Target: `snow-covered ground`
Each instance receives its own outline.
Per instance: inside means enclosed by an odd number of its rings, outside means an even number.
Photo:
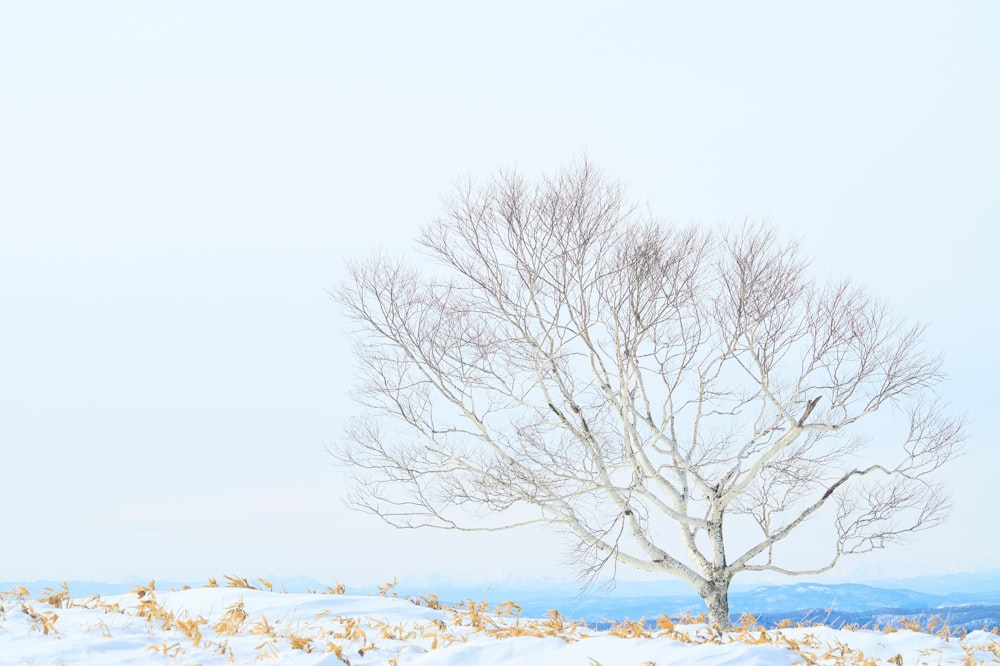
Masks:
[[[624,621],[603,632],[588,628],[553,613],[543,618],[521,618],[514,603],[489,606],[479,601],[444,607],[431,595],[420,597],[365,596],[345,595],[328,589],[326,593],[284,593],[268,590],[265,583],[231,579],[222,583],[253,587],[206,587],[167,592],[149,585],[120,596],[73,598],[69,589],[50,589],[35,597],[22,588],[0,593],[0,664],[203,664],[253,663],[310,664],[440,664],[462,666],[473,664],[636,664],[747,664],[858,663],[933,664],[1000,663],[1000,636],[981,631],[958,636],[901,630],[891,632],[836,630],[820,626],[762,630],[748,625],[723,635],[700,623],[682,624],[662,617],[655,628]]]

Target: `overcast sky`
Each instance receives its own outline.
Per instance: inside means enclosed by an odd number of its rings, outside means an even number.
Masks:
[[[360,582],[421,575],[570,577],[558,538],[533,531],[484,537],[394,530],[342,506],[344,478],[325,451],[349,413],[352,360],[346,324],[326,293],[344,276],[343,260],[383,244],[406,249],[416,229],[440,212],[441,195],[462,175],[484,178],[508,165],[537,177],[585,155],[665,222],[711,224],[763,217],[799,239],[818,276],[851,275],[888,299],[905,317],[928,322],[930,343],[947,354],[945,397],[970,418],[969,453],[949,469],[955,511],[950,523],[884,555],[848,561],[837,575],[849,580],[993,568],[998,554],[997,499],[997,253],[1000,243],[1000,5],[993,2],[774,3],[412,2],[7,2],[0,10],[0,554],[0,579],[153,577],[197,580],[221,574],[306,576]]]

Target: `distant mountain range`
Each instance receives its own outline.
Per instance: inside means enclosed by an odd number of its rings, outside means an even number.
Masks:
[[[864,627],[897,623],[903,618],[917,619],[923,623],[935,616],[948,623],[953,630],[1000,627],[1000,577],[981,574],[977,591],[958,578],[952,578],[958,592],[934,593],[903,588],[858,584],[805,583],[744,588],[734,587],[730,594],[730,605],[734,620],[744,613],[752,613],[760,624],[770,627],[786,619],[796,622],[817,622],[836,627],[855,624]],[[676,592],[685,589],[672,582],[652,583],[621,582],[610,590],[595,589],[581,593],[574,585],[566,582],[500,583],[491,585],[453,584],[430,581],[421,585],[402,584],[392,590],[400,596],[418,596],[434,592],[443,603],[454,603],[467,599],[497,603],[511,599],[521,605],[525,617],[539,617],[555,607],[566,617],[598,625],[627,618],[652,620],[665,612],[673,616],[688,612],[695,616],[704,610],[704,603],[694,594]],[[69,592],[75,597],[122,595],[148,582],[146,578],[118,582],[68,581]],[[302,577],[269,579],[276,591],[300,592],[309,591],[324,592],[330,584]],[[0,590],[8,590],[20,585],[26,587],[32,596],[40,596],[46,588],[58,589],[62,581],[0,582]],[[157,581],[157,589],[181,589],[185,582]],[[376,589],[347,589],[351,594],[375,594]],[[926,584],[922,588],[941,589],[939,584]],[[200,581],[190,585],[201,586],[206,582]]]
[[[732,588],[730,595],[731,612],[735,621],[744,613],[752,613],[761,625],[772,626],[786,619],[796,622],[818,622],[832,626],[856,625],[868,627],[898,624],[901,619],[918,620],[923,624],[936,615],[954,630],[961,628],[968,630],[1000,627],[1000,572],[989,573],[894,581],[886,585],[808,583]],[[469,598],[496,603],[510,599],[521,605],[525,616],[541,616],[554,607],[567,617],[599,625],[628,618],[652,620],[665,612],[673,616],[688,612],[695,616],[706,609],[702,600],[682,585],[672,581],[660,583],[619,582],[611,591],[592,590],[582,593],[570,584],[499,585],[476,589],[467,586],[450,589],[444,584],[432,588],[444,602]],[[891,583],[905,583],[918,588],[897,587]],[[949,583],[958,591],[942,592]]]
[[[764,586],[746,590],[734,590],[730,595],[730,607],[734,622],[744,613],[753,614],[760,625],[772,626],[786,619],[795,622],[816,622],[835,627],[850,625],[869,627],[896,624],[905,617],[926,624],[931,617],[939,617],[938,624],[945,620],[954,631],[960,628],[973,630],[1000,626],[1000,591],[938,595],[903,589],[882,588],[856,584],[804,584],[781,586]],[[601,625],[608,620],[654,618],[665,612],[673,616],[687,611],[696,615],[704,610],[704,604],[696,595],[659,597],[642,596],[624,597],[610,596],[579,599],[557,606],[565,615]],[[532,615],[542,609],[538,606],[525,604],[525,615]]]

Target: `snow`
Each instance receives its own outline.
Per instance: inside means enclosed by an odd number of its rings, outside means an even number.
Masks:
[[[208,587],[165,592],[148,585],[129,594],[72,598],[68,590],[49,590],[35,598],[18,589],[0,593],[0,665],[97,663],[112,666],[139,664],[200,664],[208,666],[232,663],[325,664],[375,664],[468,666],[478,664],[692,664],[697,666],[866,663],[943,664],[1000,663],[1000,636],[978,630],[960,638],[902,630],[891,632],[839,630],[821,626],[763,630],[751,627],[721,634],[702,624],[670,625],[648,630],[638,623],[600,631],[565,620],[556,613],[542,618],[522,618],[513,605],[488,607],[480,601],[441,607],[433,597],[411,598],[304,593],[284,593],[241,587]]]

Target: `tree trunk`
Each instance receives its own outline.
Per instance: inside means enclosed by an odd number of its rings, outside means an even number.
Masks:
[[[723,630],[731,629],[728,594],[729,580],[707,581],[699,591],[708,608],[708,621],[709,625],[718,627]]]

